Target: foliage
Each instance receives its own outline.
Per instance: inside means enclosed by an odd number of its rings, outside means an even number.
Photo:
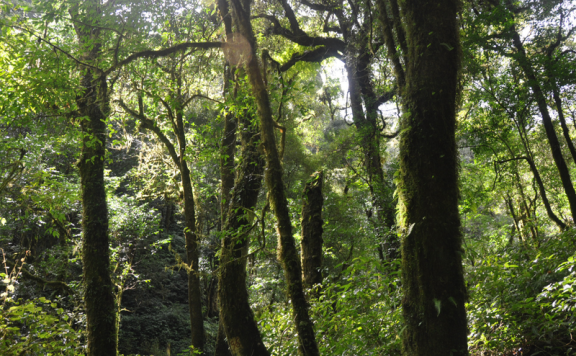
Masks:
[[[400,337],[402,326],[400,303],[399,272],[390,272],[392,266],[383,267],[380,263],[372,258],[358,257],[353,260],[349,266],[344,268],[341,274],[328,279],[327,283],[321,287],[321,296],[317,299],[310,299],[311,313],[320,348],[321,354],[347,355],[394,355],[400,352]],[[297,348],[295,331],[289,306],[281,302],[262,309],[259,315],[259,322],[265,341],[274,355],[290,355],[296,353]]]
[[[470,325],[470,344],[473,354],[488,352],[494,354],[522,349],[526,352],[540,353],[544,355],[572,355],[576,346],[571,336],[576,328],[575,312],[576,308],[575,262],[574,247],[575,241],[574,229],[563,234],[553,236],[538,249],[519,244],[502,247],[483,258],[478,264],[468,266],[467,271],[470,300],[468,306]]]

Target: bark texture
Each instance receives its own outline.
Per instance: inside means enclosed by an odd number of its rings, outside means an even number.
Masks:
[[[255,132],[257,128],[250,125],[249,120],[244,120],[246,130],[242,130],[242,163],[237,169],[236,181],[232,192],[226,222],[223,229],[224,235],[221,251],[219,285],[218,293],[220,310],[220,316],[231,354],[235,356],[268,356],[269,352],[264,345],[250,306],[246,286],[246,256],[252,224],[249,215],[256,205],[262,182],[262,176],[264,168],[264,161],[257,144],[258,136]],[[218,347],[223,348],[224,344]]]
[[[406,67],[406,86],[403,92],[404,113],[400,146],[401,199],[404,206],[404,223],[406,230],[402,245],[403,314],[406,322],[403,338],[403,354],[413,356],[427,356],[468,355],[465,303],[467,295],[463,277],[460,220],[458,206],[458,167],[455,135],[456,121],[456,104],[460,48],[457,18],[458,2],[454,0],[408,0],[403,3],[403,17],[408,47],[408,59]]]
[[[95,84],[91,71],[87,70],[82,79],[83,94],[78,100],[78,106],[81,114],[85,117],[81,122],[83,136],[82,153],[79,164],[81,182],[83,245],[82,255],[83,267],[83,278],[85,286],[84,302],[86,307],[88,356],[108,356],[117,354],[117,339],[116,306],[110,272],[108,221],[108,216],[104,178],[104,165],[106,134],[105,114],[98,103],[102,100],[108,100],[105,78],[100,80]]]
[[[87,332],[87,355],[92,356],[115,356],[117,352],[117,326],[116,301],[110,274],[109,227],[104,175],[104,167],[106,136],[106,118],[109,113],[109,96],[106,77],[95,73],[89,69],[84,69],[80,85],[83,92],[77,97],[77,106],[82,116],[81,125],[83,136],[81,157],[78,165],[80,173],[81,183],[83,245],[82,249],[83,277],[85,288],[84,301],[86,310]],[[85,51],[82,57],[85,63],[96,63],[103,52],[98,21],[101,11],[98,2],[92,1],[84,4],[88,10],[93,12],[94,17],[81,25],[76,23],[75,28],[78,41]],[[70,9],[71,18],[80,20],[78,5]]]
[[[306,288],[310,288],[314,286],[322,283],[323,278],[321,270],[322,266],[322,251],[323,241],[322,237],[323,229],[322,227],[323,223],[322,217],[323,197],[322,191],[323,181],[323,172],[316,172],[310,181],[306,183],[303,194],[302,221],[302,234],[301,249],[302,271],[302,279]]]

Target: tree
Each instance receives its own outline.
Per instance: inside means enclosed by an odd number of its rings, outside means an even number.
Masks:
[[[460,45],[457,16],[458,1],[408,1],[404,3],[402,17],[394,10],[389,17],[386,11],[388,7],[396,8],[395,0],[387,2],[379,1],[380,17],[389,57],[395,64],[397,83],[405,83],[400,89],[404,114],[401,124],[400,153],[400,190],[402,218],[405,229],[402,246],[403,313],[406,323],[403,339],[404,353],[408,355],[468,355],[467,336],[467,324],[465,306],[467,295],[463,277],[460,220],[458,208],[458,171],[456,142],[455,138],[458,89],[458,72],[460,68]],[[401,64],[395,48],[403,49],[405,69]]]
[[[352,118],[358,133],[358,140],[364,156],[363,162],[372,199],[372,205],[376,211],[376,231],[381,241],[377,247],[382,260],[394,261],[399,255],[399,242],[393,230],[395,225],[394,202],[391,186],[386,182],[381,154],[381,138],[394,138],[397,134],[381,134],[387,125],[384,119],[379,113],[379,107],[392,100],[396,92],[396,87],[388,88],[387,83],[379,83],[373,79],[375,75],[373,67],[378,52],[384,43],[373,32],[374,22],[370,2],[356,4],[352,4],[350,11],[343,11],[346,6],[344,1],[339,1],[330,5],[301,1],[302,5],[316,13],[325,36],[312,35],[302,30],[293,8],[287,0],[279,0],[290,28],[283,27],[281,21],[272,15],[261,14],[257,16],[268,20],[272,23],[266,31],[280,36],[308,49],[302,52],[293,53],[287,62],[279,66],[279,71],[286,71],[299,62],[320,62],[325,59],[334,57],[344,62],[348,81]],[[384,87],[381,93],[377,93],[376,86]],[[401,85],[403,78],[395,85]],[[337,20],[332,23],[332,16]]]

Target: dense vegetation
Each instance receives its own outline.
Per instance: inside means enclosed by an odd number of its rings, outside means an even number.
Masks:
[[[163,0],[0,0],[0,355],[8,355],[427,355],[576,355],[576,151],[572,137],[576,135],[576,7],[572,1],[546,0],[400,0]]]

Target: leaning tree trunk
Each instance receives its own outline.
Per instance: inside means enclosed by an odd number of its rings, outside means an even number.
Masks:
[[[287,286],[288,296],[292,304],[294,323],[298,334],[299,354],[304,355],[317,356],[319,352],[315,337],[313,326],[308,313],[309,308],[303,291],[300,262],[293,234],[287,200],[282,175],[282,166],[277,147],[274,131],[276,125],[274,121],[269,98],[256,53],[256,42],[250,20],[250,1],[244,1],[244,7],[240,0],[231,0],[233,11],[233,16],[238,26],[241,35],[250,46],[245,53],[246,69],[248,77],[257,106],[260,119],[262,148],[264,148],[267,166],[265,178],[268,190],[271,207],[277,220],[277,229],[279,241],[279,256],[284,269]]]
[[[570,206],[572,216],[576,221],[576,192],[572,183],[569,171],[563,156],[562,151],[548,108],[545,96],[540,85],[533,68],[529,60],[519,35],[514,26],[511,26],[511,32],[513,44],[517,51],[517,56],[515,57],[527,78],[537,103],[540,112],[550,148],[556,166],[559,173],[564,190]]]
[[[323,229],[322,211],[323,203],[323,196],[322,192],[323,180],[323,172],[316,172],[310,181],[306,183],[303,194],[302,221],[302,234],[301,249],[302,271],[302,279],[305,287],[311,288],[315,285],[321,284],[323,279],[321,270],[322,266],[322,249],[323,241],[322,237]]]
[[[408,0],[403,3],[404,19],[409,49],[406,78],[406,86],[403,93],[403,105],[405,112],[401,125],[402,129],[400,147],[401,198],[404,205],[404,224],[406,231],[402,245],[403,313],[406,324],[403,337],[404,354],[412,356],[427,356],[468,355],[467,340],[467,324],[465,306],[467,294],[463,276],[460,219],[458,207],[458,165],[455,135],[456,121],[456,102],[460,61],[460,47],[457,18],[458,0]]]

